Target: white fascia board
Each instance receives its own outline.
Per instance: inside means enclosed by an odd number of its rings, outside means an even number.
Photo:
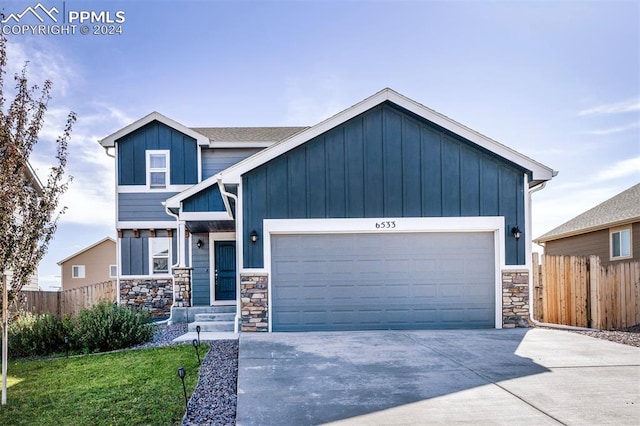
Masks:
[[[229,221],[234,219],[226,212],[182,212],[182,210],[179,214],[179,219],[182,221]]]
[[[198,145],[209,145],[209,139],[205,136],[155,111],[136,121],[108,136],[100,140],[99,143],[106,148],[115,146],[115,141],[120,138],[134,131],[155,120],[156,120],[182,133],[195,139]]]
[[[389,101],[468,140],[532,172],[534,181],[543,181],[552,179],[555,175],[554,170],[535,161],[451,119],[388,88],[381,91],[353,106],[308,129],[301,132],[224,170],[220,172],[225,183],[239,183],[241,175],[300,145],[386,101]]]
[[[266,148],[272,146],[277,142],[267,141],[212,141],[208,144],[210,148]]]
[[[138,229],[142,230],[147,229],[177,229],[177,223],[174,219],[173,221],[117,221],[116,226],[117,229]]]

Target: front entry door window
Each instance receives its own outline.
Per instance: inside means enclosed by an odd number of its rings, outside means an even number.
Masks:
[[[219,301],[236,300],[236,261],[235,257],[236,253],[235,241],[216,241],[214,245],[215,255],[215,300]]]

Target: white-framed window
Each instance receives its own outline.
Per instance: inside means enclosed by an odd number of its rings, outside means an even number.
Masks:
[[[72,278],[85,278],[85,265],[72,265]]]
[[[610,229],[610,252],[611,260],[623,259],[632,257],[632,229],[630,225],[625,227]]]
[[[171,254],[171,238],[164,237],[149,238],[150,268],[150,274],[169,274]]]
[[[117,274],[118,270],[117,265],[109,265],[109,277],[112,278],[117,278]]]
[[[146,153],[146,166],[147,186],[152,189],[164,189],[168,187],[170,178],[169,169],[170,159],[168,150],[148,150]]]

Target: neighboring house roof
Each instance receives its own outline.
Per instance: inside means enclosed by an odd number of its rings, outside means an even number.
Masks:
[[[304,130],[308,129],[308,127],[210,127],[204,128],[200,127],[192,129],[208,137],[211,142],[278,142]]]
[[[496,154],[531,172],[531,180],[528,186],[533,187],[552,178],[557,175],[556,171],[534,160],[447,117],[388,88],[385,88],[372,96],[316,125],[296,133],[287,139],[253,155],[244,160],[197,184],[183,192],[172,197],[166,201],[166,206],[170,208],[178,208],[181,201],[217,183],[219,179],[225,183],[239,184],[241,175],[245,173],[347,121],[385,102],[390,102],[399,106]]]
[[[630,188],[609,199],[563,224],[548,232],[534,240],[537,243],[558,239],[594,231],[622,224],[636,221],[640,221],[640,182]]]
[[[116,243],[114,239],[110,237],[105,237],[99,241],[85,248],[84,248],[77,252],[58,262],[57,263],[59,266],[77,256],[105,242],[106,241],[110,241],[114,243],[115,244]]]

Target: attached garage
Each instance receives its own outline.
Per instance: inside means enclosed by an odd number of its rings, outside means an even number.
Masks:
[[[272,239],[272,287],[273,331],[462,328],[493,328],[495,324],[495,261],[493,232],[472,233],[421,233],[409,234],[397,233],[276,235]]]

